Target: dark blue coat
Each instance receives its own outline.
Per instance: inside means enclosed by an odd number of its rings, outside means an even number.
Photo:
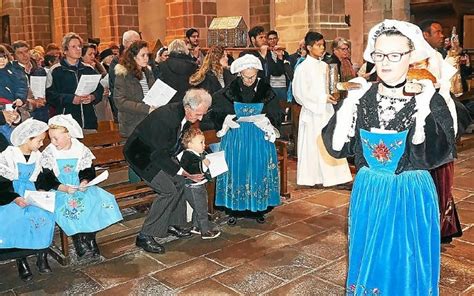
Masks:
[[[28,88],[28,83],[26,79],[22,74],[12,63],[8,63],[3,69],[0,69],[0,98],[4,98],[10,100],[8,101],[13,101],[17,99],[26,100],[27,96]]]
[[[94,103],[76,105],[72,103],[75,96],[75,91],[81,76],[99,74],[96,70],[80,61],[77,65],[69,65],[64,58],[59,63],[53,66],[49,72],[46,93],[46,98],[48,103],[56,108],[56,114],[71,114],[73,118],[77,121],[82,128],[87,129],[97,129],[97,118],[95,112],[94,105],[100,102],[102,98],[104,90],[100,83],[94,92],[92,93],[95,97]]]

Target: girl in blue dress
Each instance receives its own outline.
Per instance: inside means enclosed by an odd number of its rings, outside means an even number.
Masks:
[[[228,224],[235,225],[238,213],[253,217],[260,223],[265,223],[264,213],[268,208],[280,205],[280,198],[277,154],[274,142],[278,134],[277,128],[280,123],[281,112],[278,101],[269,85],[257,77],[258,71],[263,69],[258,57],[248,54],[234,61],[231,66],[232,74],[240,73],[238,77],[222,90],[213,95],[212,114],[216,127],[220,131],[216,134],[222,138],[220,148],[225,151],[225,158],[229,168],[228,172],[217,177],[215,205],[227,208],[230,214]],[[254,120],[247,122],[237,122],[236,120],[245,118],[254,115]]]
[[[25,190],[36,191],[35,184],[36,179],[41,169],[39,162],[41,154],[38,150],[43,144],[48,128],[46,123],[32,119],[28,119],[12,131],[11,141],[14,146],[9,146],[0,155],[0,249],[4,252],[11,249],[18,249],[14,251],[21,253],[19,249],[35,250],[37,254],[37,267],[41,273],[51,273],[47,258],[47,250],[53,240],[54,224],[54,214],[43,209],[29,204],[24,197]],[[25,256],[17,260],[19,275],[23,280],[28,281],[32,279],[32,274]]]
[[[407,93],[407,74],[410,64],[425,59],[431,49],[424,39],[420,29],[415,25],[400,21],[386,20],[371,29],[364,59],[375,64],[380,83],[368,83],[362,78],[356,78],[350,81],[362,84],[359,90],[351,90],[338,111],[331,119],[323,131],[323,138],[328,151],[335,157],[354,155],[357,171],[350,200],[349,219],[349,264],[346,289],[348,295],[438,295],[440,263],[440,230],[437,193],[428,170],[452,160],[455,141],[454,136],[453,121],[444,98],[436,91],[431,80],[425,79],[418,81],[423,90],[420,94]]]
[[[121,220],[122,216],[113,195],[96,186],[85,187],[89,181],[95,178],[96,174],[92,162],[95,157],[90,150],[76,139],[83,137],[82,130],[77,122],[69,114],[54,116],[48,121],[51,144],[44,149],[40,163],[43,169],[38,178],[38,187],[45,190],[54,190],[56,194],[55,217],[56,222],[67,235],[72,237],[78,259],[83,258],[86,253],[91,253],[93,257],[98,257],[100,253],[96,241],[96,232],[101,230]]]

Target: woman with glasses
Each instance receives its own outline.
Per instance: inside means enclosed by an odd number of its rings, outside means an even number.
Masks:
[[[51,67],[50,76],[47,82],[46,97],[49,104],[55,107],[57,114],[71,114],[87,134],[96,130],[98,125],[94,106],[102,100],[104,90],[100,83],[92,93],[85,95],[76,95],[75,92],[82,75],[95,75],[99,73],[91,67],[83,62],[82,57],[83,40],[80,36],[72,32],[67,34],[63,37],[62,46],[64,56],[59,63]]]
[[[278,134],[277,129],[280,123],[280,109],[278,101],[269,85],[257,77],[258,70],[262,70],[262,65],[259,59],[253,55],[247,54],[235,60],[232,64],[230,70],[232,74],[240,75],[226,87],[213,95],[212,115],[218,133],[218,137],[222,137],[221,150],[225,151],[225,157],[230,171],[217,177],[215,205],[227,208],[229,213],[228,225],[236,225],[236,216],[244,216],[254,218],[259,223],[265,223],[264,213],[267,209],[280,204],[278,165],[276,150],[274,142]]]
[[[361,84],[361,89],[350,90],[341,107],[331,119],[323,131],[324,142],[330,154],[336,157],[355,156],[355,163],[358,170],[352,190],[349,213],[349,267],[346,286],[348,295],[439,295],[438,287],[440,266],[440,228],[437,192],[428,170],[451,160],[455,143],[452,117],[444,99],[435,89],[431,80],[423,79],[417,82],[424,88],[420,94],[406,93],[407,74],[410,64],[426,59],[431,49],[417,26],[406,22],[385,19],[370,30],[364,59],[374,64],[381,83],[368,83],[361,76],[350,81]]]

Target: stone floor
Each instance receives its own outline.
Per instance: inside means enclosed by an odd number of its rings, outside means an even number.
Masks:
[[[344,287],[347,264],[347,211],[350,192],[295,187],[295,163],[291,162],[289,175],[292,197],[270,213],[266,224],[261,225],[252,220],[240,220],[236,227],[222,226],[223,235],[214,241],[204,241],[197,237],[185,240],[176,240],[166,243],[167,252],[163,255],[150,254],[135,248],[133,235],[112,243],[101,243],[103,258],[97,262],[90,262],[63,267],[53,262],[54,275],[38,275],[34,266],[34,260],[30,257],[30,264],[34,273],[34,280],[27,284],[18,279],[14,262],[0,263],[0,295],[92,294],[105,295],[271,295],[344,295]],[[443,245],[440,287],[441,295],[474,295],[474,147],[459,154],[456,169],[454,194],[464,231],[463,238],[455,239],[451,245]],[[102,238],[115,232],[126,231],[141,224],[143,218],[136,217],[112,227],[100,234]]]

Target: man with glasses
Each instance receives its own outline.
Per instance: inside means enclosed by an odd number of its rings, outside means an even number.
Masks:
[[[279,38],[277,31],[272,30],[267,33],[267,38],[268,44],[270,51],[270,59],[268,59],[269,71],[269,79],[270,85],[275,93],[278,99],[283,101],[287,101],[287,88],[290,82],[293,78],[293,70],[291,66],[289,54],[282,47],[278,45]]]

